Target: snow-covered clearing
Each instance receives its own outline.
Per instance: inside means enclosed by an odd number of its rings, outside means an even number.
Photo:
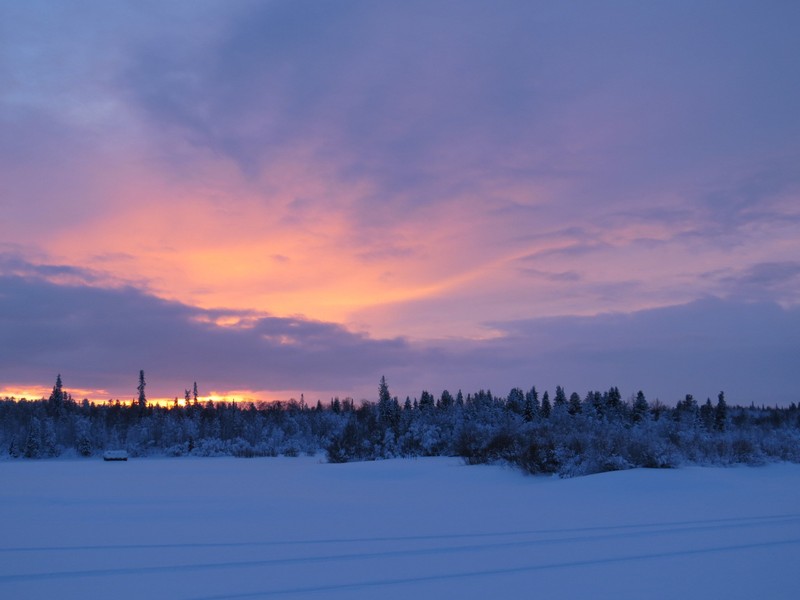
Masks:
[[[143,459],[111,464],[100,460],[0,461],[0,599],[273,598],[560,598],[727,598],[798,598],[796,567],[800,558],[800,465],[625,471],[566,480],[531,477],[497,466],[464,466],[459,459],[438,458],[331,465],[316,457],[250,459]]]

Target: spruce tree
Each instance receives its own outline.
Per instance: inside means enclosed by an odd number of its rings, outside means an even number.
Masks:
[[[138,392],[138,405],[142,408],[146,407],[146,402],[145,387],[146,385],[144,371],[140,369],[139,378],[139,384],[137,388]]]
[[[507,411],[517,414],[524,414],[525,410],[525,395],[522,389],[516,387],[511,389],[507,397],[506,404]]]
[[[703,426],[707,431],[712,431],[714,424],[714,409],[709,397],[706,401],[699,409],[700,421],[702,422]]]
[[[428,392],[423,390],[421,394],[419,402],[419,406],[420,410],[427,410],[435,408],[435,401],[433,395]]]
[[[580,413],[582,408],[581,399],[578,393],[574,392],[570,396],[568,404],[568,411],[570,415],[575,415]]]
[[[453,397],[448,390],[444,390],[441,395],[439,402],[439,408],[446,410],[450,409],[454,405],[454,401]]]
[[[49,399],[50,405],[57,413],[64,404],[65,396],[63,389],[62,381],[60,373],[59,373]]]
[[[42,429],[41,422],[38,417],[33,417],[31,420],[27,437],[24,449],[24,456],[27,458],[41,458]]]
[[[714,426],[717,431],[723,431],[726,429],[727,419],[727,405],[724,396],[724,392],[721,391],[718,396],[718,400],[714,414]]]
[[[389,391],[385,376],[382,376],[380,381],[379,388],[378,411],[379,419],[384,422],[388,422],[390,413],[391,395]]]
[[[551,404],[549,399],[549,395],[548,391],[545,391],[542,398],[541,404],[541,408],[540,413],[543,418],[549,418],[551,411]]]
[[[639,390],[633,405],[633,422],[639,422],[645,419],[648,413],[649,406],[644,394],[643,391]]]
[[[540,410],[540,406],[538,398],[538,393],[534,385],[525,395],[525,403],[523,415],[526,422],[531,422]]]
[[[567,401],[566,395],[564,389],[560,386],[556,386],[555,394],[554,399],[554,407],[560,408],[566,405]]]
[[[385,377],[382,377],[379,387],[378,416],[378,421],[383,428],[389,428],[396,430],[400,421],[400,406],[397,398],[393,398],[390,393],[386,381]]]

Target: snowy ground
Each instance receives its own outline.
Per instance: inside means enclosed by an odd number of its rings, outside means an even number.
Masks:
[[[561,599],[722,598],[798,598],[796,568],[800,557],[800,465],[718,469],[636,470],[565,480],[529,477],[503,467],[463,466],[458,459],[418,459],[332,465],[308,457],[263,459],[150,459],[108,464],[98,460],[0,461],[0,599],[170,598],[175,599],[249,598],[557,598]]]

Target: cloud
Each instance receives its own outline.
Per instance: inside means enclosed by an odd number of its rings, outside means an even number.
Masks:
[[[719,272],[709,273],[709,276],[717,280],[726,294],[734,298],[762,301],[773,299],[789,305],[797,306],[800,302],[800,261],[776,261],[757,263],[738,269],[727,269]]]
[[[408,346],[401,340],[376,340],[348,331],[336,324],[235,311],[208,311],[156,298],[131,287],[113,289],[52,283],[39,276],[1,275],[0,280],[0,337],[5,341],[0,349],[2,381],[50,381],[56,372],[70,373],[74,385],[86,388],[104,388],[120,393],[120,384],[141,368],[146,369],[155,392],[169,397],[194,380],[217,389],[283,390],[287,389],[330,390],[356,388],[364,378],[376,380],[388,366],[408,362]]]
[[[796,384],[796,358],[800,353],[800,308],[785,309],[770,302],[749,302],[708,298],[686,304],[626,313],[607,313],[584,317],[569,316],[486,323],[496,335],[482,339],[455,339],[411,345],[411,349],[425,348],[430,354],[428,361],[412,361],[407,368],[394,369],[387,374],[393,390],[411,390],[412,396],[422,389],[435,391],[491,389],[495,394],[506,395],[511,388],[536,386],[540,392],[560,386],[583,397],[587,391],[619,386],[626,398],[643,389],[649,399],[673,404],[689,393],[702,401],[724,390],[729,401],[740,404],[784,404],[800,401]]]
[[[783,262],[761,263],[752,266],[744,271],[746,272],[738,280],[743,284],[769,288],[776,285],[781,285],[800,278],[800,262],[796,261],[787,261]]]
[[[604,389],[616,384],[629,394],[642,388],[652,400],[656,397],[669,404],[689,393],[701,398],[712,397],[722,388],[737,403],[772,404],[800,400],[795,384],[796,357],[800,351],[800,308],[784,309],[772,303],[755,303],[708,298],[686,304],[624,314],[603,314],[591,317],[562,317],[489,324],[506,335],[486,343],[481,353],[506,369],[506,373],[525,371],[529,374],[527,381],[539,381],[551,389],[556,385],[563,385],[583,395],[588,389]]]
[[[42,277],[58,269],[30,270],[27,276],[0,274],[0,386],[46,384],[60,371],[74,388],[103,389],[123,398],[131,397],[138,368],[146,371],[153,395],[171,398],[197,380],[205,390],[283,390],[286,394],[328,397],[333,394],[372,398],[377,379],[386,374],[395,394],[416,396],[421,390],[490,389],[501,395],[516,386],[552,389],[558,384],[578,393],[617,385],[628,395],[642,388],[650,398],[670,403],[691,392],[698,397],[713,396],[722,388],[733,402],[765,404],[796,402],[796,358],[800,352],[800,308],[785,309],[768,302],[755,303],[711,298],[687,304],[624,314],[526,319],[486,323],[496,335],[481,339],[445,339],[414,342],[402,339],[374,339],[337,324],[240,310],[205,310],[156,298],[132,287],[106,288],[54,283]]]

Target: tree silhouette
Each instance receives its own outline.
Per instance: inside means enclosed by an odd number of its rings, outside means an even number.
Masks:
[[[146,407],[146,402],[145,387],[146,385],[144,371],[140,369],[139,376],[139,384],[137,388],[138,392],[138,405],[142,408]]]

